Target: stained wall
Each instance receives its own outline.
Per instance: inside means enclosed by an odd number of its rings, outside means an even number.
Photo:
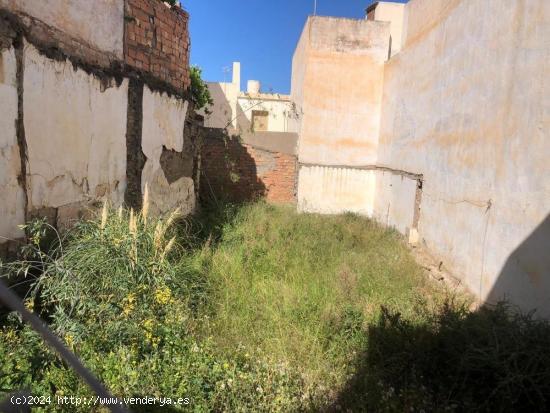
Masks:
[[[550,168],[548,161],[550,150],[550,83],[550,3],[545,1],[499,0],[411,0],[406,7],[404,48],[387,63],[384,75],[384,93],[378,161],[378,165],[420,174],[424,177],[419,225],[420,240],[481,299],[495,300],[506,296],[525,309],[538,308],[544,315],[550,315],[550,262],[547,258],[550,238],[547,222],[550,211]],[[376,197],[395,196],[399,188],[386,186],[377,192]],[[528,253],[515,254],[525,243],[529,244]],[[403,220],[391,212],[391,219],[398,223]],[[376,208],[378,216],[386,213],[380,208]],[[537,242],[530,241],[535,231]]]
[[[197,126],[188,97],[188,43],[186,13],[177,7],[169,8],[162,4],[162,18],[157,22],[162,31],[162,46],[177,45],[181,50],[165,50],[170,61],[180,56],[174,77],[163,76],[153,67],[131,68],[124,64],[123,41],[129,37],[124,32],[123,0],[90,2],[79,1],[63,2],[50,0],[38,3],[1,0],[0,8],[0,195],[0,256],[13,253],[15,245],[25,237],[19,226],[36,217],[44,217],[52,224],[63,230],[106,201],[115,206],[124,204],[139,209],[144,189],[148,187],[152,214],[161,214],[178,207],[186,215],[196,207],[195,191]],[[106,20],[96,24],[97,17],[108,13]],[[144,48],[143,53],[155,53]]]
[[[80,0],[75,1],[57,0],[0,0],[0,7],[18,13],[23,13],[36,19],[64,33],[75,40],[119,59],[123,59],[123,37],[124,27],[122,23],[124,19],[124,0],[96,0],[92,1]],[[93,25],[91,20],[93,15]]]
[[[146,192],[144,186],[148,184],[150,209],[153,214],[167,213],[179,207],[182,213],[186,215],[194,211],[195,207],[195,197],[193,175],[193,154],[185,150],[184,131],[188,108],[188,102],[179,100],[164,93],[153,92],[146,85],[144,89],[143,102],[143,122],[142,149],[146,159],[142,174],[142,193]]]
[[[16,73],[17,68],[14,47],[0,51],[0,114],[0,170],[0,186],[1,190],[0,213],[0,244],[6,243],[7,239],[19,238],[24,235],[14,222],[20,223],[24,221],[24,192],[18,181],[21,170],[20,156],[16,133],[16,120],[18,116]]]

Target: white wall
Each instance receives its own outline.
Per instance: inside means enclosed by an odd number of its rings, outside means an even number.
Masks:
[[[432,252],[481,299],[497,300],[506,296],[524,309],[538,308],[542,315],[550,316],[550,230],[549,226],[550,202],[550,81],[550,2],[539,0],[412,0],[407,5],[405,47],[386,64],[379,156],[380,165],[425,175],[419,227],[420,236]]]
[[[235,131],[237,125],[236,121],[237,117],[237,100],[240,93],[239,87],[237,84],[225,82],[208,82],[207,85],[214,103],[209,109],[210,113],[205,116],[205,126],[213,128],[231,128]]]
[[[142,148],[147,160],[142,173],[142,194],[148,184],[150,199],[150,210],[152,214],[157,214],[169,212],[180,206],[182,213],[187,214],[193,211],[195,207],[194,183],[192,177],[183,177],[170,184],[167,180],[160,164],[160,159],[164,146],[169,150],[181,152],[184,146],[184,129],[188,106],[188,102],[171,97],[163,93],[153,92],[145,85],[143,97],[143,121]]]
[[[101,51],[115,55],[119,59],[123,59],[124,2],[124,0],[95,0],[91,1],[85,0],[0,0],[0,6],[12,10],[25,13]]]
[[[373,170],[367,170],[314,166],[302,166],[299,171],[298,182],[298,211],[331,214],[335,214],[347,212],[352,212],[371,217],[373,210],[373,204],[375,185],[375,174]]]
[[[400,51],[402,46],[403,30],[405,4],[390,2],[379,2],[375,9],[374,18],[375,20],[380,21],[390,22],[391,48],[391,54],[392,56]]]
[[[17,178],[20,173],[20,156],[16,133],[17,105],[16,68],[16,62],[14,48],[1,51],[0,56],[0,183],[0,244],[6,241],[6,238],[11,239],[21,238],[24,234],[16,225],[24,222],[24,192],[19,183]]]
[[[267,131],[272,132],[293,132],[290,130],[289,119],[293,116],[293,112],[289,97],[279,96],[275,93],[272,97],[266,94],[246,96],[242,93],[238,100],[238,109],[237,128],[241,133],[250,131],[252,120],[252,114],[255,110],[268,112],[268,127]]]
[[[128,83],[125,79],[119,87],[113,84],[104,91],[99,80],[79,69],[75,70],[70,62],[57,62],[40,55],[32,45],[25,43],[24,64],[24,88],[23,101],[25,131],[28,148],[28,158],[29,210],[45,207],[56,207],[108,197],[118,205],[123,201],[126,175],[126,135]]]
[[[381,223],[389,227],[393,227],[405,235],[409,235],[411,229],[414,228],[414,217],[416,206],[416,200],[417,180],[412,178],[387,171],[377,170],[375,174],[376,180],[376,185],[374,193],[373,191],[374,212],[373,216]]]

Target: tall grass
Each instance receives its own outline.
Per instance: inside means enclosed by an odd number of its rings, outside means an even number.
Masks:
[[[192,411],[426,411],[489,411],[496,406],[499,411],[513,411],[527,405],[532,412],[548,406],[550,359],[544,351],[550,343],[550,328],[547,322],[534,320],[532,315],[518,315],[505,305],[470,313],[465,297],[458,297],[427,280],[399,234],[355,215],[329,216],[298,214],[292,208],[262,203],[207,211],[199,219],[185,220],[176,212],[161,218],[149,217],[146,198],[143,211],[112,209],[106,203],[94,219],[83,221],[44,250],[45,225],[39,222],[25,226],[31,240],[24,253],[25,259],[0,266],[2,275],[27,279],[32,286],[26,298],[27,306],[40,314],[79,357],[117,396],[189,397]],[[80,379],[43,345],[39,338],[12,313],[3,322],[0,332],[0,392],[29,387],[36,395],[91,395]],[[66,411],[89,411],[88,407],[67,406]]]
[[[396,308],[410,315],[415,305],[441,292],[436,291],[423,275],[397,233],[384,229],[372,221],[350,214],[339,216],[325,216],[298,214],[291,208],[258,203],[241,209],[230,223],[225,225],[220,235],[221,240],[217,248],[202,251],[208,258],[205,272],[216,287],[215,294],[211,302],[211,311],[214,315],[208,324],[203,326],[221,348],[228,349],[243,345],[301,367],[310,384],[323,382],[328,388],[341,382],[349,371],[349,365],[356,351],[364,344],[366,326],[377,318],[381,304]]]

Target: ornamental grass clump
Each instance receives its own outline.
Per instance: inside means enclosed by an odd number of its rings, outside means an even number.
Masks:
[[[24,226],[32,242],[26,247],[23,260],[0,265],[0,273],[30,286],[25,298],[27,306],[42,317],[65,343],[106,386],[114,394],[122,398],[136,396],[190,398],[194,411],[247,411],[258,408],[263,411],[290,411],[304,405],[307,399],[301,375],[294,369],[275,360],[268,354],[251,356],[252,352],[242,346],[225,353],[218,350],[209,337],[197,333],[196,325],[208,323],[208,317],[199,311],[200,303],[209,296],[209,281],[201,267],[202,253],[181,246],[193,244],[188,226],[177,209],[163,217],[149,217],[148,194],[146,189],[141,211],[114,209],[106,202],[94,218],[79,222],[62,237],[41,220]],[[36,396],[78,395],[82,397],[93,397],[92,393],[73,370],[66,366],[14,312],[3,318],[0,330],[0,394],[27,388]],[[90,411],[89,406],[66,406],[66,411]],[[52,231],[57,239],[44,248],[44,239]],[[63,408],[54,403],[45,411],[58,411]]]
[[[143,209],[139,212],[121,209],[114,210],[105,202],[98,219],[79,222],[63,241],[46,254],[37,249],[36,254],[43,263],[43,274],[33,285],[29,305],[33,306],[35,299],[53,321],[53,327],[59,334],[69,336],[75,344],[84,336],[89,336],[100,327],[103,336],[113,341],[113,337],[129,341],[138,331],[131,331],[140,324],[150,339],[150,344],[158,344],[146,322],[148,315],[164,316],[166,312],[164,308],[170,305],[176,295],[185,301],[185,279],[181,275],[186,273],[185,261],[178,258],[184,254],[176,240],[173,226],[180,216],[179,209],[164,218],[152,218],[148,216],[148,201],[146,190]],[[18,274],[29,273],[28,268],[35,265],[36,261],[19,263]]]

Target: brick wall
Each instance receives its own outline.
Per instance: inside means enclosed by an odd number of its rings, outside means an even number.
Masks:
[[[296,157],[292,155],[260,149],[242,143],[237,139],[208,136],[204,141],[201,152],[201,163],[200,196],[202,201],[208,203],[213,197],[235,202],[242,202],[264,197],[270,202],[279,203],[288,203],[295,202]]]
[[[187,89],[190,84],[189,69],[189,42],[188,24],[189,16],[187,12],[178,7],[168,7],[162,2],[158,0],[126,0],[124,58],[127,64],[133,67],[150,73],[156,77],[169,83],[179,90]]]

